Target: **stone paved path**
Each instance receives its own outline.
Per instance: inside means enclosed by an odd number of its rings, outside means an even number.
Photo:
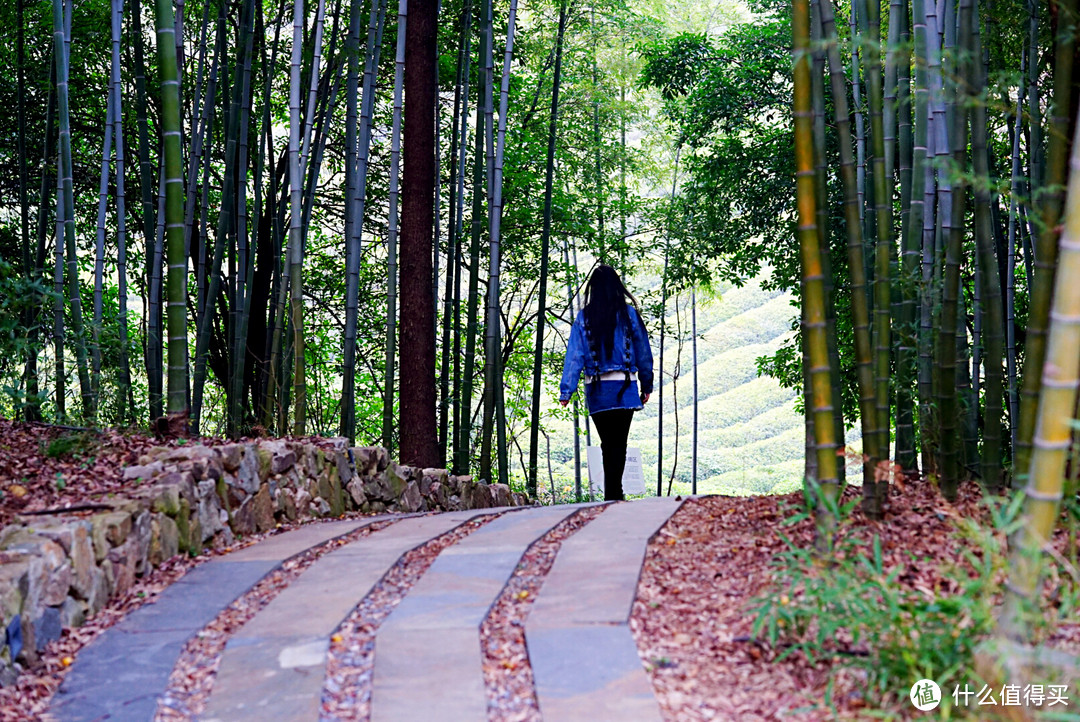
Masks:
[[[443,552],[377,631],[371,709],[374,722],[487,720],[478,628],[530,544],[584,505],[566,506],[484,510],[408,517],[328,553],[312,564],[228,641],[203,720],[316,721],[329,638],[351,611],[405,553],[481,514],[501,515]],[[616,504],[565,541],[527,619],[526,638],[542,716],[555,722],[619,720],[628,722],[660,720],[659,708],[627,625],[647,542],[679,506],[673,499],[655,499]],[[234,600],[293,555],[386,517],[309,525],[200,566],[97,639],[80,653],[49,710],[51,718],[62,722],[88,720],[150,721],[183,645]]]

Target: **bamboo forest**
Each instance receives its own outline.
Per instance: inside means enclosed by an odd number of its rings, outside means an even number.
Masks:
[[[381,533],[377,514],[445,512],[416,522],[418,533],[325,629],[302,633],[329,638],[319,719],[404,719],[379,691],[391,673],[349,654],[385,634],[375,628],[428,567],[503,522],[510,540],[535,510],[483,516],[476,509],[565,506],[568,517],[537,528],[481,627],[489,720],[586,719],[548,700],[543,643],[529,644],[528,605],[572,563],[597,571],[596,589],[625,589],[628,602],[611,621],[636,641],[649,719],[858,719],[871,710],[886,718],[990,718],[966,689],[988,685],[1007,719],[1078,719],[1080,667],[1080,422],[1080,7],[1077,0],[305,0],[6,0],[0,9],[0,357],[0,626],[0,719],[74,719],[82,668],[72,630],[109,605],[144,604],[143,586],[214,555],[330,517],[348,521],[350,546]],[[156,719],[244,719],[224,640],[202,693],[157,684]],[[614,335],[596,337],[604,272],[622,282]],[[632,386],[634,410],[597,411],[602,384]],[[334,558],[305,542],[291,585]],[[596,682],[597,719],[639,719],[604,694]],[[207,624],[239,594],[274,596],[254,578],[208,613]],[[425,718],[422,694],[408,713],[426,719],[471,719],[451,706]],[[181,678],[206,650],[186,649],[170,670]],[[626,365],[601,365],[596,354],[625,343]],[[76,538],[92,539],[91,569],[80,572]],[[610,429],[617,412],[636,419],[619,442]],[[1004,699],[1013,682],[1028,691],[1014,711]],[[577,334],[589,345],[575,375]],[[597,551],[625,533],[628,546]]]

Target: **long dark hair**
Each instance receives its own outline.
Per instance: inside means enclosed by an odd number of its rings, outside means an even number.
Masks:
[[[627,300],[636,305],[634,298],[626,288],[613,268],[607,265],[599,265],[592,274],[585,288],[585,304],[583,310],[584,322],[591,348],[601,357],[613,351],[615,326],[621,321],[629,325],[629,314],[627,306]]]

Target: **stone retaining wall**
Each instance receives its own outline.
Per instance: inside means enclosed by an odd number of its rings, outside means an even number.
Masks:
[[[384,448],[349,448],[342,438],[323,446],[285,440],[265,440],[250,443],[153,449],[123,473],[133,483],[127,496],[105,501],[102,509],[80,515],[22,516],[0,531],[0,687],[12,684],[23,667],[36,661],[38,653],[65,628],[77,627],[114,597],[125,593],[137,579],[177,553],[197,554],[205,547],[227,547],[238,537],[272,529],[280,522],[338,516],[349,510],[363,512],[453,510],[526,505],[529,499],[504,485],[477,483],[467,476],[453,476],[443,469],[421,469],[395,464]]]

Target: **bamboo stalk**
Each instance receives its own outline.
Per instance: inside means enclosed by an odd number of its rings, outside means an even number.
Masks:
[[[507,24],[506,41],[500,86],[499,117],[493,168],[491,209],[489,215],[490,256],[489,301],[486,323],[487,363],[491,368],[487,383],[494,392],[498,481],[502,484],[508,484],[508,469],[505,414],[505,402],[503,396],[503,379],[500,305],[501,275],[501,225],[503,206],[503,184],[504,158],[510,82],[518,1],[511,0]],[[577,416],[575,411],[576,498],[581,499],[580,470],[577,428]],[[568,285],[569,301],[572,315],[573,302],[572,290]],[[569,264],[569,251],[567,247],[566,257]]]
[[[1066,153],[1073,66],[1076,49],[1076,22],[1077,0],[1060,0],[1058,4],[1060,22],[1056,42],[1054,73],[1053,108],[1048,134],[1046,177],[1040,205],[1040,224],[1034,262],[1035,282],[1031,292],[1023,377],[1020,393],[1020,410],[1016,457],[1017,467],[1022,474],[1027,467],[1031,452],[1031,440],[1034,431],[1043,364],[1046,355],[1045,348],[1050,306],[1054,293],[1059,220],[1061,216],[1062,189],[1066,178]],[[1036,121],[1033,116],[1031,124],[1033,153],[1036,147]],[[1038,179],[1033,168],[1032,196],[1036,196]],[[1034,114],[1036,106],[1030,103],[1028,110]],[[1032,64],[1036,63],[1037,55],[1032,55]]]
[[[471,418],[479,315],[479,301],[478,297],[481,253],[481,238],[483,229],[486,167],[484,150],[487,132],[485,99],[487,95],[487,77],[481,66],[474,133],[473,180],[473,194],[471,220],[471,238],[467,311],[465,354],[460,401],[462,416],[462,428],[457,436],[458,444],[455,455],[455,468],[468,469],[472,434]],[[481,10],[478,64],[485,63],[491,52],[491,37],[488,27],[491,22],[491,0],[483,0]]]
[[[1024,637],[1026,632],[1023,612],[1028,605],[1039,604],[1037,592],[1042,551],[1051,537],[1058,518],[1064,484],[1063,480],[1080,382],[1080,238],[1080,136],[1072,142],[1071,172],[1058,257],[1058,277],[1060,282],[1055,285],[1040,395],[1030,468],[1026,478],[1023,518],[1025,522],[1019,531],[1012,551],[1002,630],[1010,637]]]
[[[956,500],[960,476],[957,426],[956,341],[961,259],[964,228],[965,198],[964,194],[966,183],[961,175],[957,173],[955,192],[950,199],[951,211],[948,226],[942,230],[947,231],[943,280],[942,310],[940,315],[937,365],[940,370],[939,396],[941,445],[941,491],[948,501]],[[970,94],[970,54],[973,19],[973,0],[960,0],[959,17],[959,48],[957,68],[959,82],[956,89],[957,101],[953,114],[953,167],[958,171],[964,168],[966,157],[968,113],[966,99]]]
[[[105,229],[108,204],[110,170],[112,151],[112,134],[114,115],[116,111],[113,93],[109,92],[107,104],[99,186],[99,194],[95,244],[93,313],[91,327],[91,387],[96,408],[101,395],[101,368],[102,364],[101,343],[101,330],[103,326],[103,306],[105,247]]]
[[[1010,193],[1008,231],[1008,250],[1005,311],[1006,315],[1006,357],[1008,381],[1007,396],[1009,413],[1010,445],[1013,454],[1016,455],[1019,418],[1019,403],[1017,381],[1017,362],[1015,308],[1015,282],[1017,239],[1017,229],[1019,214],[1018,202],[1020,177],[1020,138],[1022,131],[1023,103],[1025,92],[1027,53],[1022,51],[1021,60],[1021,81],[1018,89],[1012,142],[1010,172]]]
[[[552,225],[554,166],[556,148],[559,93],[563,59],[564,37],[570,8],[565,0],[561,0],[560,4],[552,87],[551,110],[549,120],[545,185],[545,199],[541,254],[540,285],[538,305],[536,341],[533,363],[529,466],[528,471],[527,491],[530,497],[536,498],[537,492],[538,442],[541,384],[541,365],[543,352],[546,315],[546,298],[549,248]]]
[[[157,0],[157,31],[162,101],[161,125],[163,141],[166,231],[168,240],[168,299],[167,308],[168,330],[168,409],[170,416],[186,416],[188,411],[188,351],[186,323],[187,273],[187,260],[184,250],[184,202],[183,193],[179,79],[175,40],[175,28],[170,0]]]
[[[852,318],[864,456],[863,473],[864,493],[873,493],[875,480],[874,471],[882,457],[878,449],[878,417],[872,358],[865,258],[863,246],[861,207],[849,117],[845,79],[839,52],[836,27],[831,3],[821,2],[820,6],[827,53],[840,156],[840,175],[844,196],[843,206],[847,239],[847,252],[852,294]]]
[[[304,13],[303,0],[295,0],[294,7],[292,55],[290,65],[290,131],[289,140],[290,188],[291,193],[289,238],[288,245],[290,301],[290,324],[293,335],[293,400],[295,407],[292,431],[294,436],[303,436],[306,430],[306,389],[302,289],[303,229],[301,225],[303,180],[300,150],[301,127],[300,104]]]
[[[394,402],[395,376],[394,372],[397,336],[397,276],[398,272],[397,253],[399,182],[401,146],[402,88],[404,77],[406,25],[407,19],[407,0],[399,0],[392,125],[387,252],[388,278],[386,316],[384,389],[382,431],[382,445],[389,450],[394,450]]]
[[[810,10],[808,0],[793,0],[794,80],[794,110],[798,223],[802,284],[806,318],[803,331],[807,339],[811,382],[813,389],[813,407],[806,412],[814,414],[814,430],[817,453],[818,481],[824,497],[834,502],[838,497],[836,442],[834,437],[833,410],[826,331],[824,282],[818,232],[815,225],[816,209],[814,173],[812,93],[810,74]],[[818,507],[819,540],[826,548],[831,547],[831,534],[835,522],[825,504]]]
[[[985,358],[986,378],[984,407],[983,448],[981,469],[982,483],[994,493],[1003,490],[1001,437],[1002,431],[1004,386],[1002,375],[1005,323],[998,263],[991,214],[991,182],[987,151],[988,145],[988,123],[986,103],[976,101],[971,112],[971,146],[975,176],[974,199],[975,236],[978,253],[979,289],[981,293],[980,314],[985,316],[984,331],[986,349]],[[974,66],[974,87],[981,90],[987,86],[983,65],[977,62]],[[973,22],[975,55],[981,55],[981,38],[977,16]],[[976,390],[975,401],[977,406],[978,394]]]
[[[889,457],[891,351],[891,267],[894,260],[892,204],[893,186],[891,167],[886,172],[885,149],[885,136],[888,132],[883,127],[883,94],[880,49],[876,41],[880,36],[880,5],[876,2],[867,2],[869,30],[874,41],[867,46],[868,88],[871,133],[870,162],[872,172],[876,237],[874,288],[874,334],[877,341],[875,364],[875,391],[877,410],[878,452],[880,461],[887,461]],[[883,513],[888,490],[887,477],[876,482],[873,497],[864,496],[864,508],[871,516],[880,517]]]

